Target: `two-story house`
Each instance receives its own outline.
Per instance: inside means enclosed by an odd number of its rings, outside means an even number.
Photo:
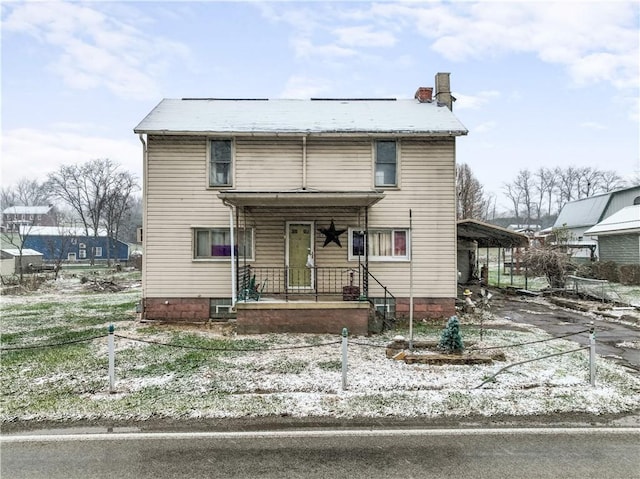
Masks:
[[[11,206],[4,209],[2,213],[2,230],[8,232],[18,231],[20,227],[31,226],[54,226],[58,224],[57,211],[53,205],[47,205],[45,206]]]
[[[239,332],[295,331],[339,333],[344,326],[356,334],[364,334],[372,307],[391,312],[397,316],[444,317],[455,313],[456,282],[455,140],[468,132],[453,114],[448,73],[437,73],[435,88],[419,88],[413,99],[321,99],[299,100],[187,98],[162,100],[134,130],[142,140],[144,164],[143,285],[143,315],[145,319],[203,321],[224,316],[228,311],[235,315]]]

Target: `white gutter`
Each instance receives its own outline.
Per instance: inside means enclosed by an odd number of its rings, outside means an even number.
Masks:
[[[307,186],[307,137],[306,135],[302,137],[302,163],[303,161],[302,167],[303,171],[302,172],[302,189],[305,190]]]
[[[235,245],[234,230],[234,213],[233,206],[223,199],[223,204],[229,208],[230,235],[230,239],[231,249],[230,253],[231,255],[231,279],[232,309],[235,308],[237,295],[236,286],[235,254],[235,250],[234,245]]]
[[[147,206],[148,202],[146,197],[148,168],[148,151],[147,144],[142,133],[140,133],[139,138],[143,146],[143,176],[142,180],[143,204],[142,244],[143,251],[141,268],[142,276],[142,299],[146,298],[146,278],[147,250],[146,246],[147,240],[147,221],[148,215]],[[144,307],[144,301],[143,303],[143,309]]]

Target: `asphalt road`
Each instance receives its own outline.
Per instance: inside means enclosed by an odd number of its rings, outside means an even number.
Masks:
[[[590,321],[594,321],[596,332],[596,354],[609,358],[628,368],[630,372],[640,374],[640,349],[620,346],[623,342],[640,341],[640,327],[602,319],[595,319],[580,312],[524,300],[508,299],[492,305],[491,312],[499,317],[507,317],[515,323],[524,323],[534,325],[555,336],[559,336],[584,330],[590,328]],[[589,332],[565,338],[585,346],[589,344]]]
[[[210,478],[390,478],[510,478],[615,479],[640,477],[640,429],[581,428],[543,429],[365,430],[325,430],[236,433],[142,433],[41,436],[5,436],[1,438],[1,478],[6,479],[27,479],[119,478],[123,479]]]

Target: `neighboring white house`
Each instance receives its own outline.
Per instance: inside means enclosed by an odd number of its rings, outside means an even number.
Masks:
[[[600,261],[611,261],[621,264],[640,264],[640,204],[625,207],[618,211],[592,227],[585,231],[585,236],[596,237],[599,245]]]

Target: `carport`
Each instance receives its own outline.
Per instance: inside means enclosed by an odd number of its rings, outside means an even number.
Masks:
[[[529,239],[526,235],[473,219],[465,219],[457,221],[457,239],[459,282],[464,284],[478,277],[483,283],[487,284],[490,266],[489,255],[489,249],[498,248],[498,285],[500,281],[500,274],[505,265],[502,259],[503,249],[524,248],[529,247]],[[486,250],[486,258],[478,276],[479,257],[482,249]],[[509,266],[513,277],[513,260]]]

